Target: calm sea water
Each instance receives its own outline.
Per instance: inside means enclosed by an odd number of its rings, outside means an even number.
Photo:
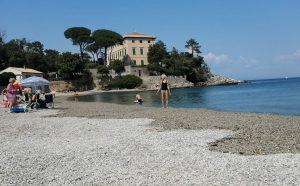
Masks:
[[[206,108],[216,110],[242,112],[247,112],[270,113],[288,115],[300,115],[300,78],[291,78],[285,79],[250,80],[249,84],[234,85],[228,86],[218,86],[195,88],[170,90],[172,94],[169,99],[169,107],[196,108]],[[94,102],[105,102],[129,105],[132,104],[135,99],[135,92],[126,92],[116,93],[107,91],[108,93],[83,96],[80,96],[79,101]],[[148,91],[139,93],[145,101],[142,106],[151,107],[161,107],[161,103],[160,94],[156,96],[156,91]]]

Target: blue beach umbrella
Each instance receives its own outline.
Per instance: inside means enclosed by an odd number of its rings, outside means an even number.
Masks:
[[[33,76],[28,78],[27,78],[23,80],[18,84],[21,86],[26,86],[35,87],[39,86],[50,85],[50,82],[47,80],[41,77]]]
[[[47,80],[41,77],[33,76],[28,78],[27,78],[23,80],[19,83],[19,86],[23,86],[34,87],[36,91],[36,87],[40,86],[49,85],[50,85],[50,82]]]

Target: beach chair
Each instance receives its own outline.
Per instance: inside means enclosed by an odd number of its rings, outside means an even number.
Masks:
[[[2,101],[4,102],[0,102],[0,104],[5,106],[5,108],[7,108],[9,104],[9,102],[7,101]]]
[[[45,97],[46,107],[49,108],[54,108],[54,105],[53,98],[52,94],[46,94]]]

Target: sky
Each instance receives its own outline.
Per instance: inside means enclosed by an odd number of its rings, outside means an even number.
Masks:
[[[137,32],[155,36],[166,44],[168,50],[171,51],[173,47],[182,52],[186,51],[185,45],[188,40],[192,38],[198,42],[205,61],[211,68],[211,72],[225,77],[242,80],[277,78],[294,77],[300,77],[300,0],[194,0],[128,0],[124,1],[118,0],[113,1],[97,0],[0,0],[0,28],[6,31],[5,42],[15,39],[26,38],[28,42],[39,41],[44,45],[44,49],[52,49],[62,52],[69,51],[75,53],[79,53],[79,47],[72,45],[72,42],[64,37],[64,31],[72,27],[85,27],[94,31],[98,29],[106,29],[115,31],[122,35],[130,34],[134,29]]]

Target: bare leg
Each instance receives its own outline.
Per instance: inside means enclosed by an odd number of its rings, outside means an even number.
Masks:
[[[164,108],[164,93],[165,92],[161,91],[161,98],[162,104],[162,108]]]
[[[168,92],[166,90],[165,94],[166,104],[166,108],[168,108]]]

